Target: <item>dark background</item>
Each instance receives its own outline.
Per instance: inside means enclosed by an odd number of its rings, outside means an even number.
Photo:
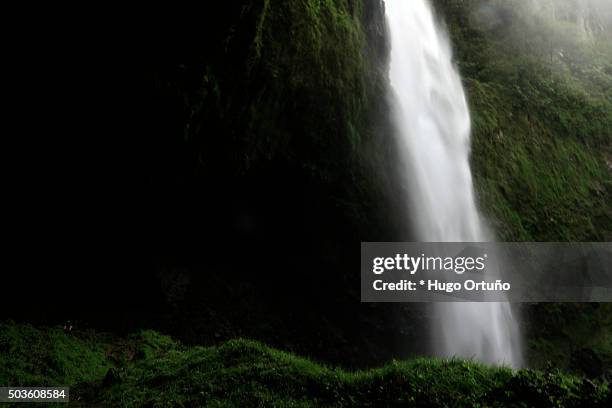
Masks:
[[[14,126],[10,133],[5,210],[6,264],[0,318],[54,326],[70,320],[78,327],[125,333],[152,327],[191,343],[208,344],[239,336],[258,338],[277,346],[348,365],[374,364],[406,349],[406,339],[396,333],[397,310],[383,305],[361,305],[359,299],[359,245],[362,240],[399,240],[401,233],[390,220],[388,201],[382,191],[368,192],[354,180],[360,176],[344,159],[349,149],[336,142],[339,151],[326,150],[321,167],[333,176],[322,177],[305,168],[297,150],[316,162],[320,159],[317,146],[302,143],[246,165],[242,153],[251,141],[239,135],[246,132],[239,112],[230,110],[226,117],[204,111],[196,137],[185,136],[203,74],[210,65],[230,84],[233,106],[249,106],[265,75],[246,80],[243,71],[251,19],[242,18],[229,52],[224,39],[246,2],[232,2],[212,11],[197,9],[82,10],[85,18],[31,21],[29,26],[36,27],[18,48],[10,79]],[[319,107],[293,97],[295,111],[285,107],[279,120],[284,131],[307,137],[300,111]],[[385,24],[376,5],[370,15],[374,25]],[[374,109],[385,109],[383,100],[373,103]],[[359,201],[355,209],[345,206],[348,201]],[[422,329],[425,315],[416,320]],[[408,343],[419,344],[413,335]]]

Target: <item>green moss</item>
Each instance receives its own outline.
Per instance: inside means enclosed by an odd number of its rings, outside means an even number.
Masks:
[[[531,241],[578,241],[605,240],[612,232],[612,175],[607,165],[612,146],[612,76],[605,68],[612,60],[612,53],[605,42],[582,43],[575,37],[565,35],[573,29],[569,23],[552,22],[528,9],[525,2],[515,1],[486,3],[480,0],[436,0],[449,24],[449,30],[457,51],[457,63],[464,77],[473,117],[473,171],[481,205],[493,224],[500,240]],[[498,27],[485,12],[492,9],[505,21]]]
[[[494,224],[501,239],[521,241],[578,241],[601,240],[612,227],[609,204],[611,197],[609,173],[599,152],[573,137],[558,137],[534,114],[497,108],[493,110],[486,105],[491,99],[495,100],[502,91],[481,90],[474,84],[472,91],[475,108],[475,126],[472,162],[474,167],[476,184],[481,200]],[[496,106],[506,106],[502,100]]]
[[[151,358],[176,350],[180,348],[180,344],[171,338],[167,336],[162,335],[157,332],[150,330],[140,331],[137,335],[130,336],[130,340],[134,345],[137,357],[146,359]]]
[[[19,325],[8,323],[0,323],[0,386],[57,386],[95,380],[103,376],[111,365],[105,356],[106,345],[102,337],[82,332],[77,335],[67,334],[60,328],[38,329],[28,325]]]
[[[186,137],[195,144],[194,148],[201,151],[203,165],[214,162],[214,158],[225,153],[217,145],[216,137],[223,138],[234,159],[228,160],[233,168],[245,171],[263,161],[282,158],[327,181],[344,177],[346,172],[357,170],[363,141],[372,136],[370,118],[374,100],[385,98],[380,89],[385,77],[378,69],[379,62],[368,56],[367,32],[364,26],[365,14],[361,0],[304,0],[273,2],[266,0],[245,0],[240,14],[231,25],[224,54],[217,60],[210,60],[204,74],[205,78],[215,77],[215,82],[206,80],[198,85],[201,89],[194,93],[190,82],[183,90],[189,115]],[[208,134],[213,130],[220,134]]]
[[[612,234],[612,131],[612,64],[611,32],[587,42],[572,34],[577,29],[573,22],[550,21],[550,14],[541,15],[528,8],[530,3],[518,0],[491,1],[477,0],[434,0],[447,22],[456,53],[456,62],[464,79],[473,119],[472,167],[480,205],[491,223],[499,240],[516,241],[610,241]],[[595,361],[601,361],[604,373],[612,364],[610,313],[608,306],[546,304],[526,307],[525,319],[528,362],[537,367],[544,367],[549,361],[558,367],[580,371],[579,362],[572,361],[581,349],[593,351]]]
[[[360,122],[366,90],[365,77],[368,67],[364,59],[365,35],[361,26],[361,16],[359,10],[351,10],[348,1],[321,0],[303,0],[288,2],[275,2],[264,1],[259,10],[250,55],[249,79],[265,82],[265,87],[256,90],[257,95],[247,112],[248,131],[256,142],[255,150],[247,154],[253,158],[260,154],[270,158],[278,148],[293,146],[292,137],[308,137],[310,140],[300,140],[295,143],[319,146],[323,152],[325,146],[331,147],[346,144],[357,146],[360,134],[353,129],[363,127]],[[285,128],[287,114],[298,123],[308,120],[308,133],[301,136],[302,130]],[[308,156],[304,161],[305,166],[313,162],[313,158]]]
[[[335,406],[532,406],[544,404],[548,406],[579,406],[582,402],[602,407],[610,393],[606,385],[586,383],[581,379],[557,372],[548,374],[526,370],[517,373],[505,368],[491,368],[467,361],[419,359],[406,362],[395,362],[377,370],[350,372],[330,368],[290,354],[271,349],[259,343],[246,340],[233,340],[219,347],[197,347],[181,352],[171,352],[158,358],[141,361],[129,366],[116,384],[98,389],[98,400],[127,407],[147,405],[156,407],[175,406],[269,406],[296,407]]]
[[[0,385],[60,385],[72,387],[71,398],[87,405],[134,407],[141,406],[161,407],[192,406],[226,407],[241,406],[315,407],[324,406],[456,406],[460,407],[487,406],[606,406],[611,394],[606,384],[594,383],[556,371],[549,373],[527,370],[515,372],[507,368],[494,368],[463,360],[416,359],[402,362],[395,361],[379,369],[352,372],[333,368],[248,340],[233,340],[216,347],[185,347],[168,337],[152,331],[146,331],[121,339],[91,332],[66,334],[58,328],[38,329],[28,325],[5,323],[0,325]]]
[[[528,326],[528,330],[531,334],[529,340],[528,359],[533,367],[545,367],[550,361],[554,361],[556,366],[567,370],[582,371],[581,362],[574,360],[581,355],[573,353],[586,350],[593,353],[599,363],[605,377],[607,369],[609,377],[612,364],[612,303],[604,304],[545,304],[535,306],[534,315],[538,317]]]

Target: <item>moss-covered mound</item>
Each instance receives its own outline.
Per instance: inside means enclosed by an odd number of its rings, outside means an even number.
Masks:
[[[123,340],[92,333],[65,333],[60,329],[41,329],[9,323],[0,325],[0,385],[70,385],[72,402],[129,407],[224,406],[279,406],[283,407],[356,406],[552,406],[556,407],[609,406],[612,396],[608,385],[561,373],[524,370],[516,372],[506,368],[493,368],[462,360],[417,359],[403,362],[393,362],[380,369],[352,372],[332,368],[247,340],[232,340],[220,346],[187,348],[167,337],[148,330]]]
[[[112,365],[105,355],[105,347],[107,343],[102,336],[83,332],[73,335],[66,335],[61,328],[53,328],[41,330],[28,325],[18,325],[10,323],[0,323],[0,386],[58,386],[99,379]]]

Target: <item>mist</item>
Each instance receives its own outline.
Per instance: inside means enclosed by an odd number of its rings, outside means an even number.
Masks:
[[[474,0],[469,18],[486,33],[489,38],[498,43],[500,51],[509,56],[520,59],[543,62],[550,71],[579,82],[588,91],[602,82],[602,75],[608,76],[612,70],[612,2],[608,0],[501,0],[488,1]]]
[[[532,26],[536,25],[542,30],[563,30],[577,34],[583,39],[598,39],[612,34],[612,3],[608,0],[509,0],[503,1],[496,0],[492,1],[478,1],[474,15],[480,23],[491,29],[504,31],[513,25],[527,25]]]

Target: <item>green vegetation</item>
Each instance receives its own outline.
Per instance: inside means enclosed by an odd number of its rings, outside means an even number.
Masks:
[[[491,220],[500,239],[519,241],[577,241],[604,240],[612,231],[612,117],[612,33],[599,23],[600,30],[585,34],[577,23],[576,10],[571,12],[564,3],[558,3],[556,12],[551,14],[546,2],[532,3],[516,1],[493,2],[440,0],[438,4],[449,22],[450,33],[457,50],[457,61],[466,83],[473,116],[473,165],[476,186],[481,198],[481,204]]]
[[[138,407],[207,406],[211,407],[256,406],[300,407],[341,406],[458,406],[549,406],[553,407],[606,406],[612,401],[608,385],[565,374],[559,371],[545,372],[526,370],[515,372],[506,368],[492,368],[468,361],[423,359],[391,363],[380,369],[352,372],[332,368],[247,340],[232,340],[220,346],[187,348],[167,337],[148,330],[123,340],[89,332],[64,333],[61,329],[38,329],[25,325],[5,323],[0,325],[0,385],[70,385],[73,402],[111,406]]]
[[[222,39],[214,42],[206,53],[194,58],[198,63],[179,61],[179,68],[158,74],[164,94],[173,95],[180,104],[179,121],[184,133],[163,135],[181,148],[176,166],[168,171],[174,172],[188,164],[198,176],[197,186],[205,184],[206,178],[257,177],[259,171],[270,171],[276,175],[291,174],[313,184],[329,208],[342,214],[344,225],[369,232],[372,240],[375,231],[384,229],[389,222],[378,222],[377,216],[389,217],[387,201],[389,172],[384,169],[390,166],[394,139],[387,137],[386,50],[383,8],[381,2],[357,0],[302,0],[294,1],[242,0],[232,5],[222,6],[230,10],[217,31]],[[274,182],[257,179],[260,184]]]
[[[545,367],[553,362],[556,367],[586,374],[592,377],[603,377],[612,378],[612,318],[611,304],[543,304],[533,307],[529,331],[528,349],[526,357],[532,367]]]
[[[399,187],[380,176],[392,173],[393,145],[387,128],[384,26],[376,3],[353,0],[299,0],[293,1],[245,0],[227,4],[210,39],[210,50],[195,43],[193,60],[182,56],[154,74],[164,114],[175,115],[156,141],[165,154],[160,173],[199,191],[220,180],[260,181],[253,190],[277,193],[266,202],[285,206],[285,183],[274,184],[267,176],[289,174],[288,180],[316,184],[303,195],[320,204],[328,229],[315,230],[311,236],[326,238],[317,244],[333,265],[345,265],[338,242],[353,250],[351,239],[388,237],[374,210],[387,213],[388,220],[404,226],[380,192],[386,189],[400,197]],[[0,323],[0,385],[71,385],[73,398],[85,403],[124,406],[612,406],[611,393],[603,379],[612,364],[612,305],[539,305],[526,324],[528,359],[542,369],[551,361],[563,370],[534,371],[493,368],[460,360],[419,359],[391,363],[380,369],[354,372],[331,368],[248,340],[234,340],[217,347],[187,347],[161,334],[149,330],[126,338],[92,332],[65,333],[61,328],[40,329],[13,323]],[[549,16],[547,8],[535,11],[519,0],[435,0],[445,18],[457,53],[457,62],[465,82],[473,116],[474,137],[472,161],[479,200],[501,240],[605,240],[612,231],[612,52],[609,25],[590,21],[587,32],[577,25],[574,12],[563,7]],[[286,332],[276,328],[281,313],[270,306],[255,316],[284,342]],[[312,325],[325,325],[322,337],[341,330],[313,312]],[[193,307],[191,314],[222,309],[214,296],[206,309]],[[228,299],[238,299],[250,309],[260,305],[241,293]],[[190,325],[195,332],[215,333],[208,322]],[[339,274],[343,289],[354,279],[350,273],[330,268]],[[362,344],[374,344],[388,332],[379,330],[379,336],[367,337]],[[588,373],[599,381],[566,374],[565,370]],[[358,300],[358,291],[341,294]],[[239,311],[242,320],[259,320]],[[336,230],[352,222],[354,229]],[[336,304],[352,304],[345,298]],[[269,190],[258,189],[269,182]],[[239,179],[251,171],[251,178]]]
[[[18,325],[10,323],[0,323],[0,386],[26,386],[59,386],[65,384],[75,384],[79,382],[96,380],[103,376],[111,365],[105,355],[105,342],[103,338],[92,333],[81,332],[77,335],[66,335],[61,328],[54,328],[46,330],[40,330],[28,325]]]
[[[258,17],[248,62],[248,80],[264,81],[267,85],[256,91],[246,113],[246,136],[256,142],[247,153],[249,162],[261,154],[271,158],[278,148],[295,147],[290,139],[300,135],[283,127],[291,124],[285,115],[290,114],[293,120],[300,121],[299,115],[307,112],[309,122],[308,139],[296,142],[306,147],[313,143],[312,150],[308,149],[307,154],[330,150],[343,146],[355,146],[359,141],[358,129],[365,97],[365,63],[362,51],[365,47],[365,35],[361,27],[359,10],[350,10],[347,1],[314,1],[276,2],[265,1]],[[304,166],[319,161],[314,157],[305,157]],[[299,105],[294,105],[294,100],[300,100]],[[291,41],[278,41],[290,37]],[[319,165],[314,170],[325,168]]]
[[[178,90],[185,96],[190,117],[185,137],[203,151],[205,165],[209,154],[217,156],[221,152],[202,148],[211,143],[211,126],[232,140],[233,164],[245,171],[263,160],[273,160],[279,156],[293,161],[308,172],[325,180],[341,176],[347,165],[355,166],[359,163],[356,153],[367,132],[368,101],[377,95],[384,95],[384,78],[376,69],[377,62],[367,56],[369,44],[364,26],[365,16],[361,1],[343,0],[308,0],[277,2],[266,1],[243,1],[242,11],[229,27],[223,53],[219,59],[209,59],[202,74],[205,79],[195,93],[191,82]]]
[[[579,9],[576,2],[562,0],[553,2],[544,1],[496,0],[435,0],[436,5],[445,18],[456,53],[456,60],[465,82],[473,119],[473,143],[472,166],[480,202],[500,240],[517,241],[591,241],[610,240],[612,235],[612,82],[612,8],[595,0],[587,0],[587,9]],[[557,366],[598,375],[612,365],[612,351],[610,347],[612,305],[531,305],[525,308],[528,359],[535,366],[544,367],[550,360]]]

